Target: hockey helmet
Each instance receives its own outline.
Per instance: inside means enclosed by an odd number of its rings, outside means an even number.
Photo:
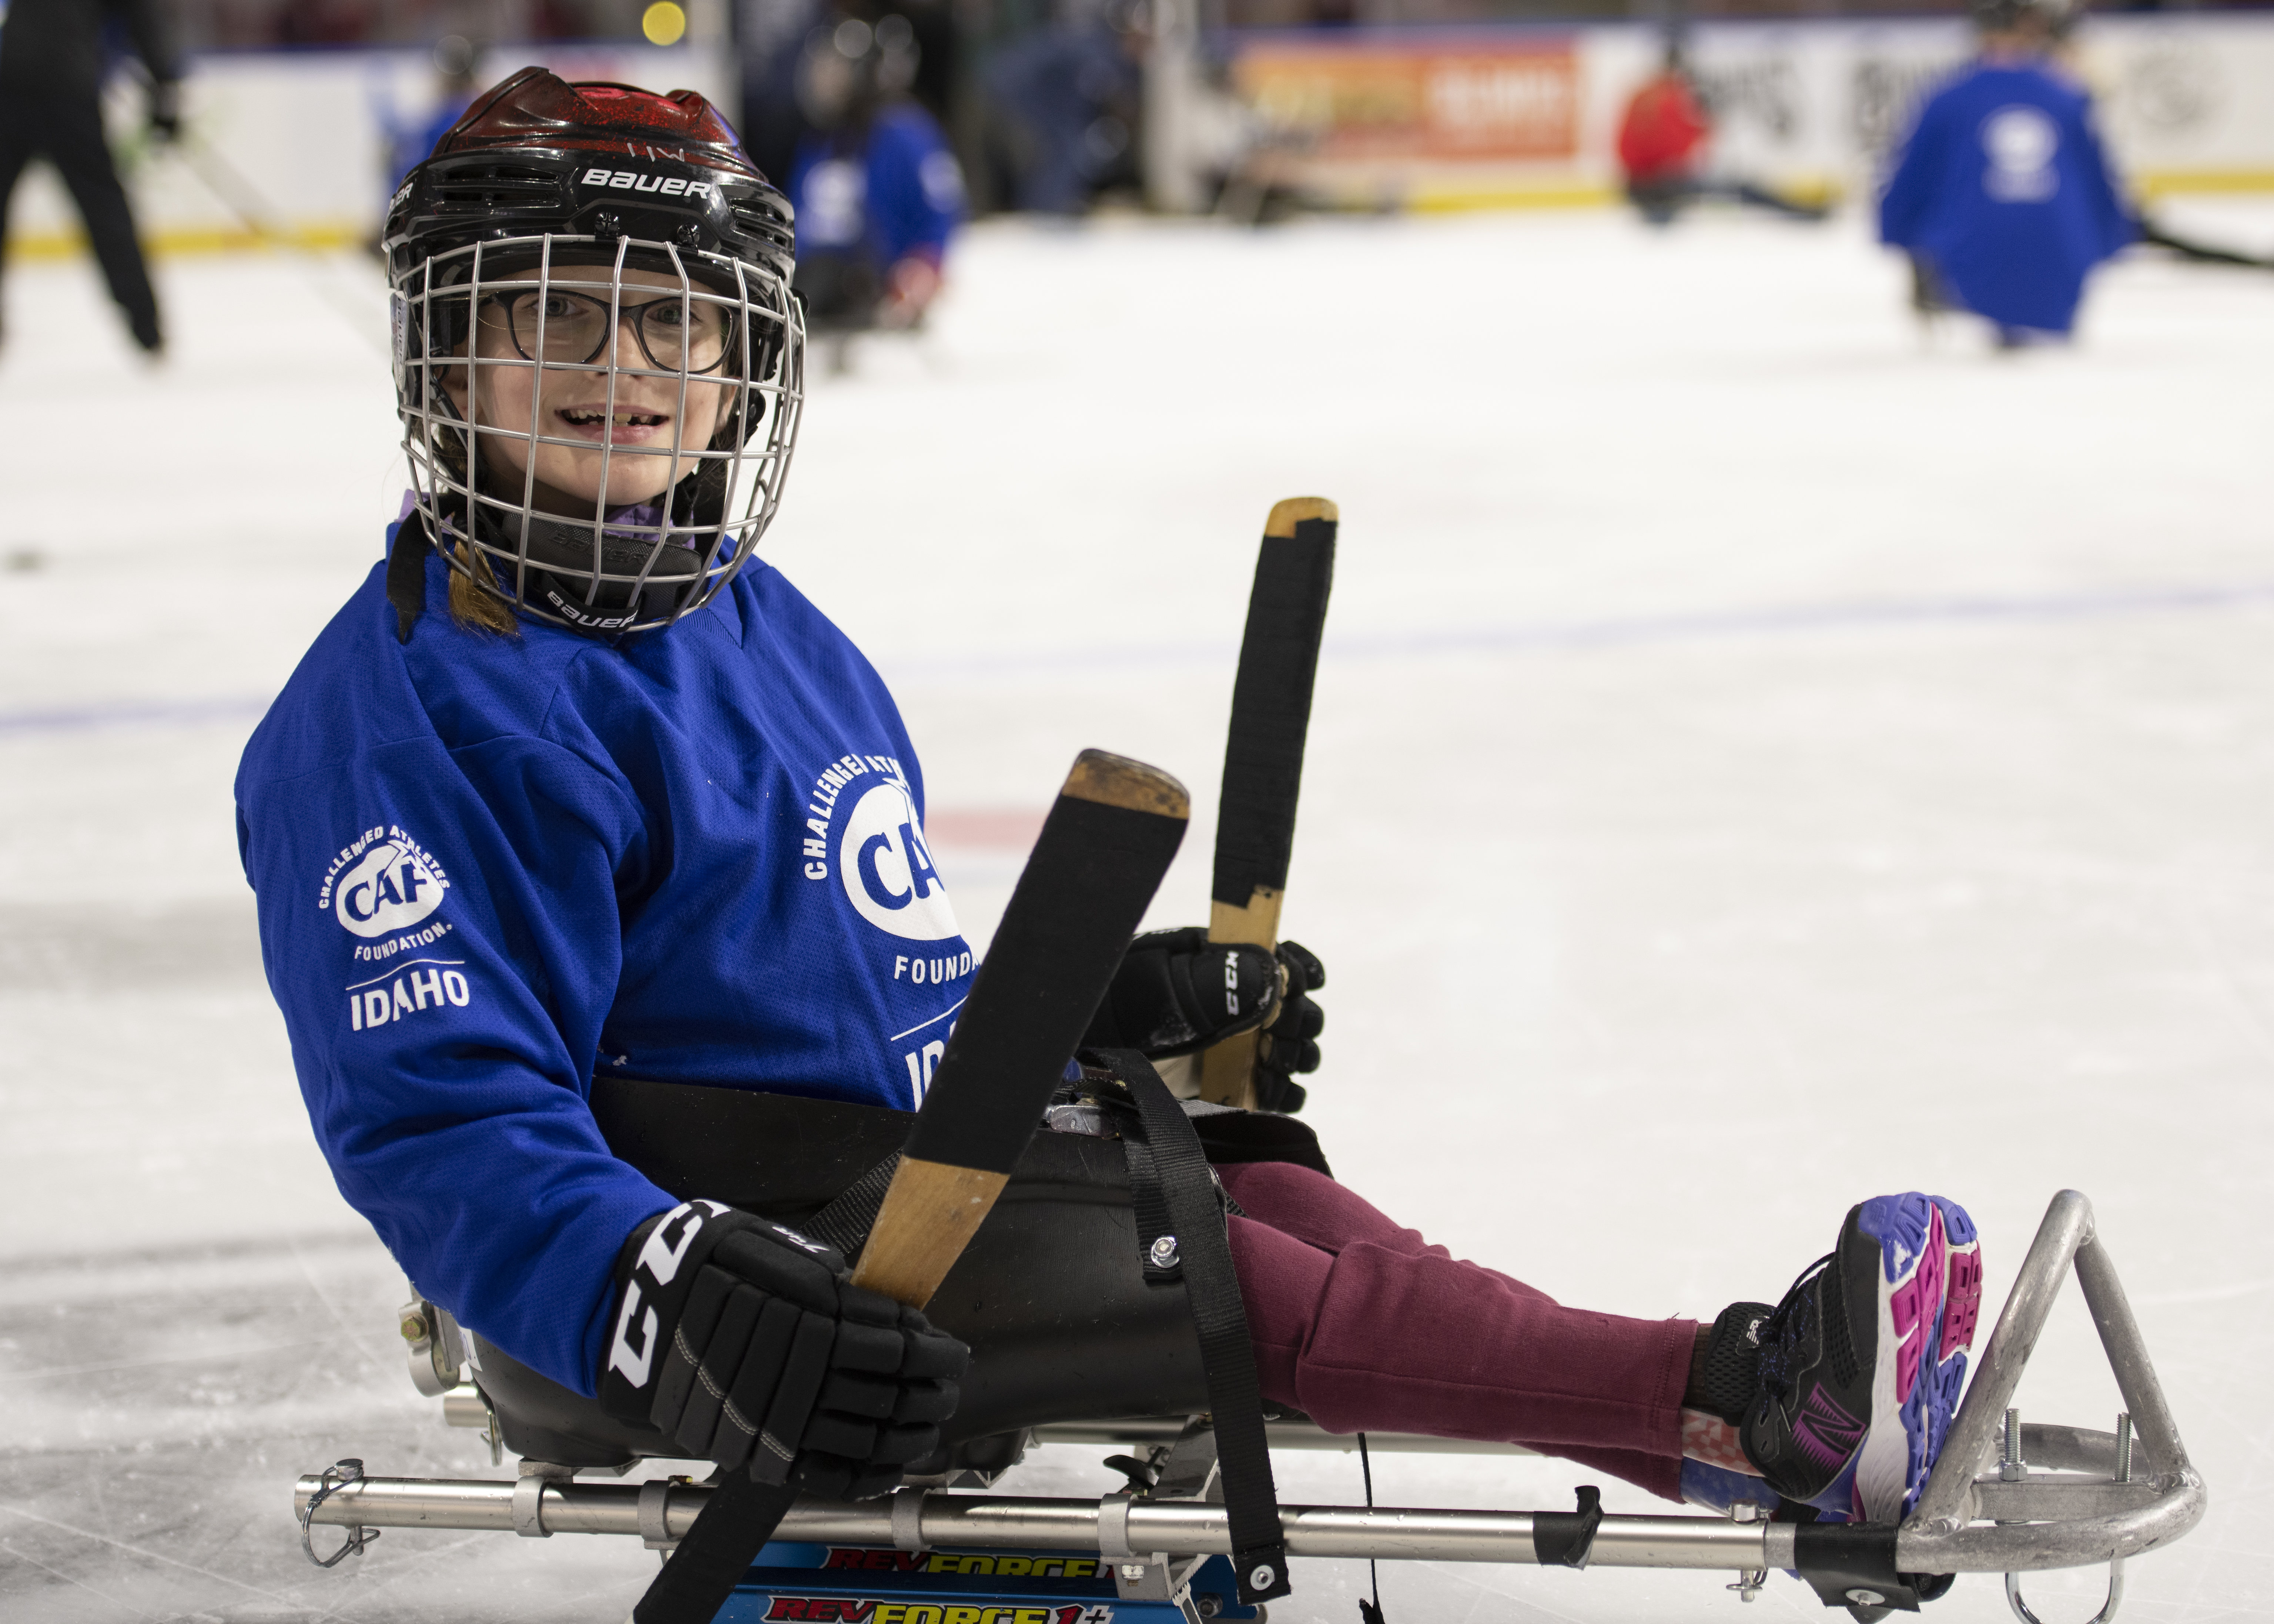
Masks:
[[[1972,15],[1976,28],[1985,33],[2005,33],[2016,29],[2027,22],[2040,26],[2047,37],[2056,40],[2066,38],[2082,19],[2085,8],[2082,0],[1972,0]]]
[[[416,506],[454,568],[531,617],[609,636],[666,625],[711,600],[749,558],[779,505],[802,404],[803,322],[790,292],[794,237],[790,204],[745,155],[727,123],[697,93],[567,81],[531,66],[479,97],[393,195],[383,235],[392,294],[395,386]],[[582,398],[578,410],[546,411],[564,388]]]

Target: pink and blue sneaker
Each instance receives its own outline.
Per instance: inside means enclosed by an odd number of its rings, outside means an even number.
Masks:
[[[1768,1485],[1788,1500],[1811,1504],[1826,1520],[1897,1522],[1911,1507],[1939,1454],[1959,1398],[1981,1299],[1981,1256],[1976,1228],[1962,1208],[1944,1198],[1912,1192],[1865,1200],[1847,1214],[1835,1251],[1804,1271],[1775,1309],[1749,1329],[1760,1351],[1757,1391],[1739,1428],[1743,1448]]]
[[[1980,1243],[1974,1223],[1962,1207],[1939,1196],[1931,1198],[1937,1209],[1946,1261],[1944,1308],[1937,1330],[1934,1357],[1925,1369],[1924,1381],[1931,1386],[1924,1402],[1930,1463],[1938,1457],[1962,1394],[1969,1350],[1972,1345],[1980,1312],[1983,1278]],[[1916,1492],[1905,1499],[1906,1511]]]

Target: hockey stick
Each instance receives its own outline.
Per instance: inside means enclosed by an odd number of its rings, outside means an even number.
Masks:
[[[343,299],[329,278],[314,274],[312,263],[325,257],[304,240],[272,222],[275,214],[252,183],[213,144],[191,132],[173,142],[172,151],[210,194],[220,201],[254,240],[271,252],[290,252],[301,256],[312,290],[353,327],[363,340],[376,346],[383,354],[391,354],[391,343],[375,332],[374,314],[370,309]]]
[[[856,1283],[919,1308],[929,1301],[1006,1184],[1182,838],[1190,809],[1184,786],[1161,770],[1099,750],[1081,753],[1045,822],[927,1092],[853,1278]],[[798,1495],[795,1486],[757,1483],[747,1472],[728,1473],[631,1614],[636,1624],[710,1624]]]
[[[1316,666],[1331,584],[1338,515],[1336,504],[1321,497],[1280,500],[1270,512],[1259,556],[1234,689],[1215,850],[1209,939],[1276,948],[1291,846]],[[1257,1104],[1254,1074],[1264,1032],[1236,1035],[1202,1053],[1200,1094],[1208,1101],[1249,1109]]]
[[[2162,247],[2192,261],[2264,270],[2274,269],[2274,260],[2173,235],[2143,212],[2139,215],[2139,241],[2145,244]]]

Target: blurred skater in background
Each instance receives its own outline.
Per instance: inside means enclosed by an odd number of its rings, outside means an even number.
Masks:
[[[4,247],[8,202],[27,161],[44,156],[61,175],[84,221],[91,247],[137,344],[153,357],[163,355],[163,339],[156,298],[104,131],[99,96],[106,69],[104,31],[114,19],[122,23],[149,76],[149,124],[154,136],[170,142],[179,132],[178,87],[180,64],[171,29],[156,0],[16,0],[0,6],[0,247]]]
[[[1904,146],[1880,205],[1880,237],[1909,253],[1914,273],[1913,304],[1924,319],[1947,309],[1969,311],[1992,322],[2001,348],[2015,348],[2070,333],[2088,272],[2135,238],[2136,224],[2121,201],[2093,124],[2090,94],[2051,59],[2078,16],[2073,0],[1977,0],[1980,55],[1925,103]]]
[[[382,222],[390,199],[412,168],[428,156],[441,136],[463,116],[481,86],[475,71],[478,49],[464,36],[453,34],[436,41],[431,54],[434,77],[431,99],[408,114],[393,102],[391,86],[385,99],[373,95],[371,105],[385,154],[384,185],[380,218]],[[375,223],[365,240],[365,250],[382,259],[381,225]]]
[[[1712,117],[1692,77],[1682,34],[1669,29],[1660,69],[1632,94],[1622,117],[1616,147],[1629,198],[1648,222],[1661,226],[1670,224],[1685,207],[1704,199],[1721,199],[1762,207],[1795,218],[1816,221],[1826,217],[1825,208],[1796,201],[1751,182],[1709,175],[1706,165],[1713,132]]]
[[[469,108],[480,86],[475,70],[478,53],[474,44],[464,36],[453,34],[438,39],[431,52],[435,78],[432,99],[421,109],[407,116],[390,104],[375,109],[388,151],[387,196],[391,197],[412,168],[430,154],[441,135],[456,124]]]
[[[1141,7],[1131,0],[1061,0],[1059,16],[1050,27],[1027,34],[998,51],[986,67],[985,84],[991,116],[988,143],[990,169],[1001,175],[996,190],[1021,211],[1070,217],[1083,214],[1101,191],[1139,187],[1137,131],[1142,95],[1142,61],[1150,45]]]
[[[805,298],[809,327],[817,333],[916,327],[941,285],[946,248],[965,209],[961,171],[932,116],[907,94],[917,71],[918,49],[914,26],[902,16],[890,13],[874,25],[851,18],[814,31],[809,41],[799,79],[799,102],[814,129],[799,145],[787,187],[795,209],[796,289]]]

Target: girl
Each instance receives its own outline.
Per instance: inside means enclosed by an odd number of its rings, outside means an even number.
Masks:
[[[834,1492],[875,1492],[937,1443],[963,1360],[954,1338],[846,1284],[834,1252],[719,1200],[676,1200],[661,1183],[672,1145],[620,1154],[594,1118],[595,1092],[631,1077],[694,1097],[915,1105],[975,967],[923,838],[923,778],[892,701],[870,664],[779,575],[750,557],[778,503],[801,407],[802,319],[792,299],[789,211],[698,95],[567,84],[532,68],[479,100],[397,192],[388,226],[400,406],[414,489],[387,557],[320,637],[249,746],[237,785],[241,846],[310,1116],[341,1187],[427,1295],[479,1332],[491,1350],[676,1451]],[[1931,1468],[1962,1381],[1980,1281],[1974,1228],[1954,1203],[1913,1193],[1864,1201],[1780,1304],[1735,1304],[1710,1327],[1582,1312],[1424,1243],[1313,1167],[1267,1162],[1224,1167],[1231,1240],[1264,1394],[1337,1430],[1401,1430],[1522,1442],[1589,1462],[1670,1497],[1794,1499],[1832,1516],[1895,1519]],[[1209,947],[1196,930],[1140,938],[1105,1001],[1092,1037],[1163,1057],[1273,1020],[1273,1090],[1316,1064],[1315,959]],[[730,1153],[793,1184],[815,1145],[787,1133]],[[1236,981],[1230,1011],[1195,992]]]

